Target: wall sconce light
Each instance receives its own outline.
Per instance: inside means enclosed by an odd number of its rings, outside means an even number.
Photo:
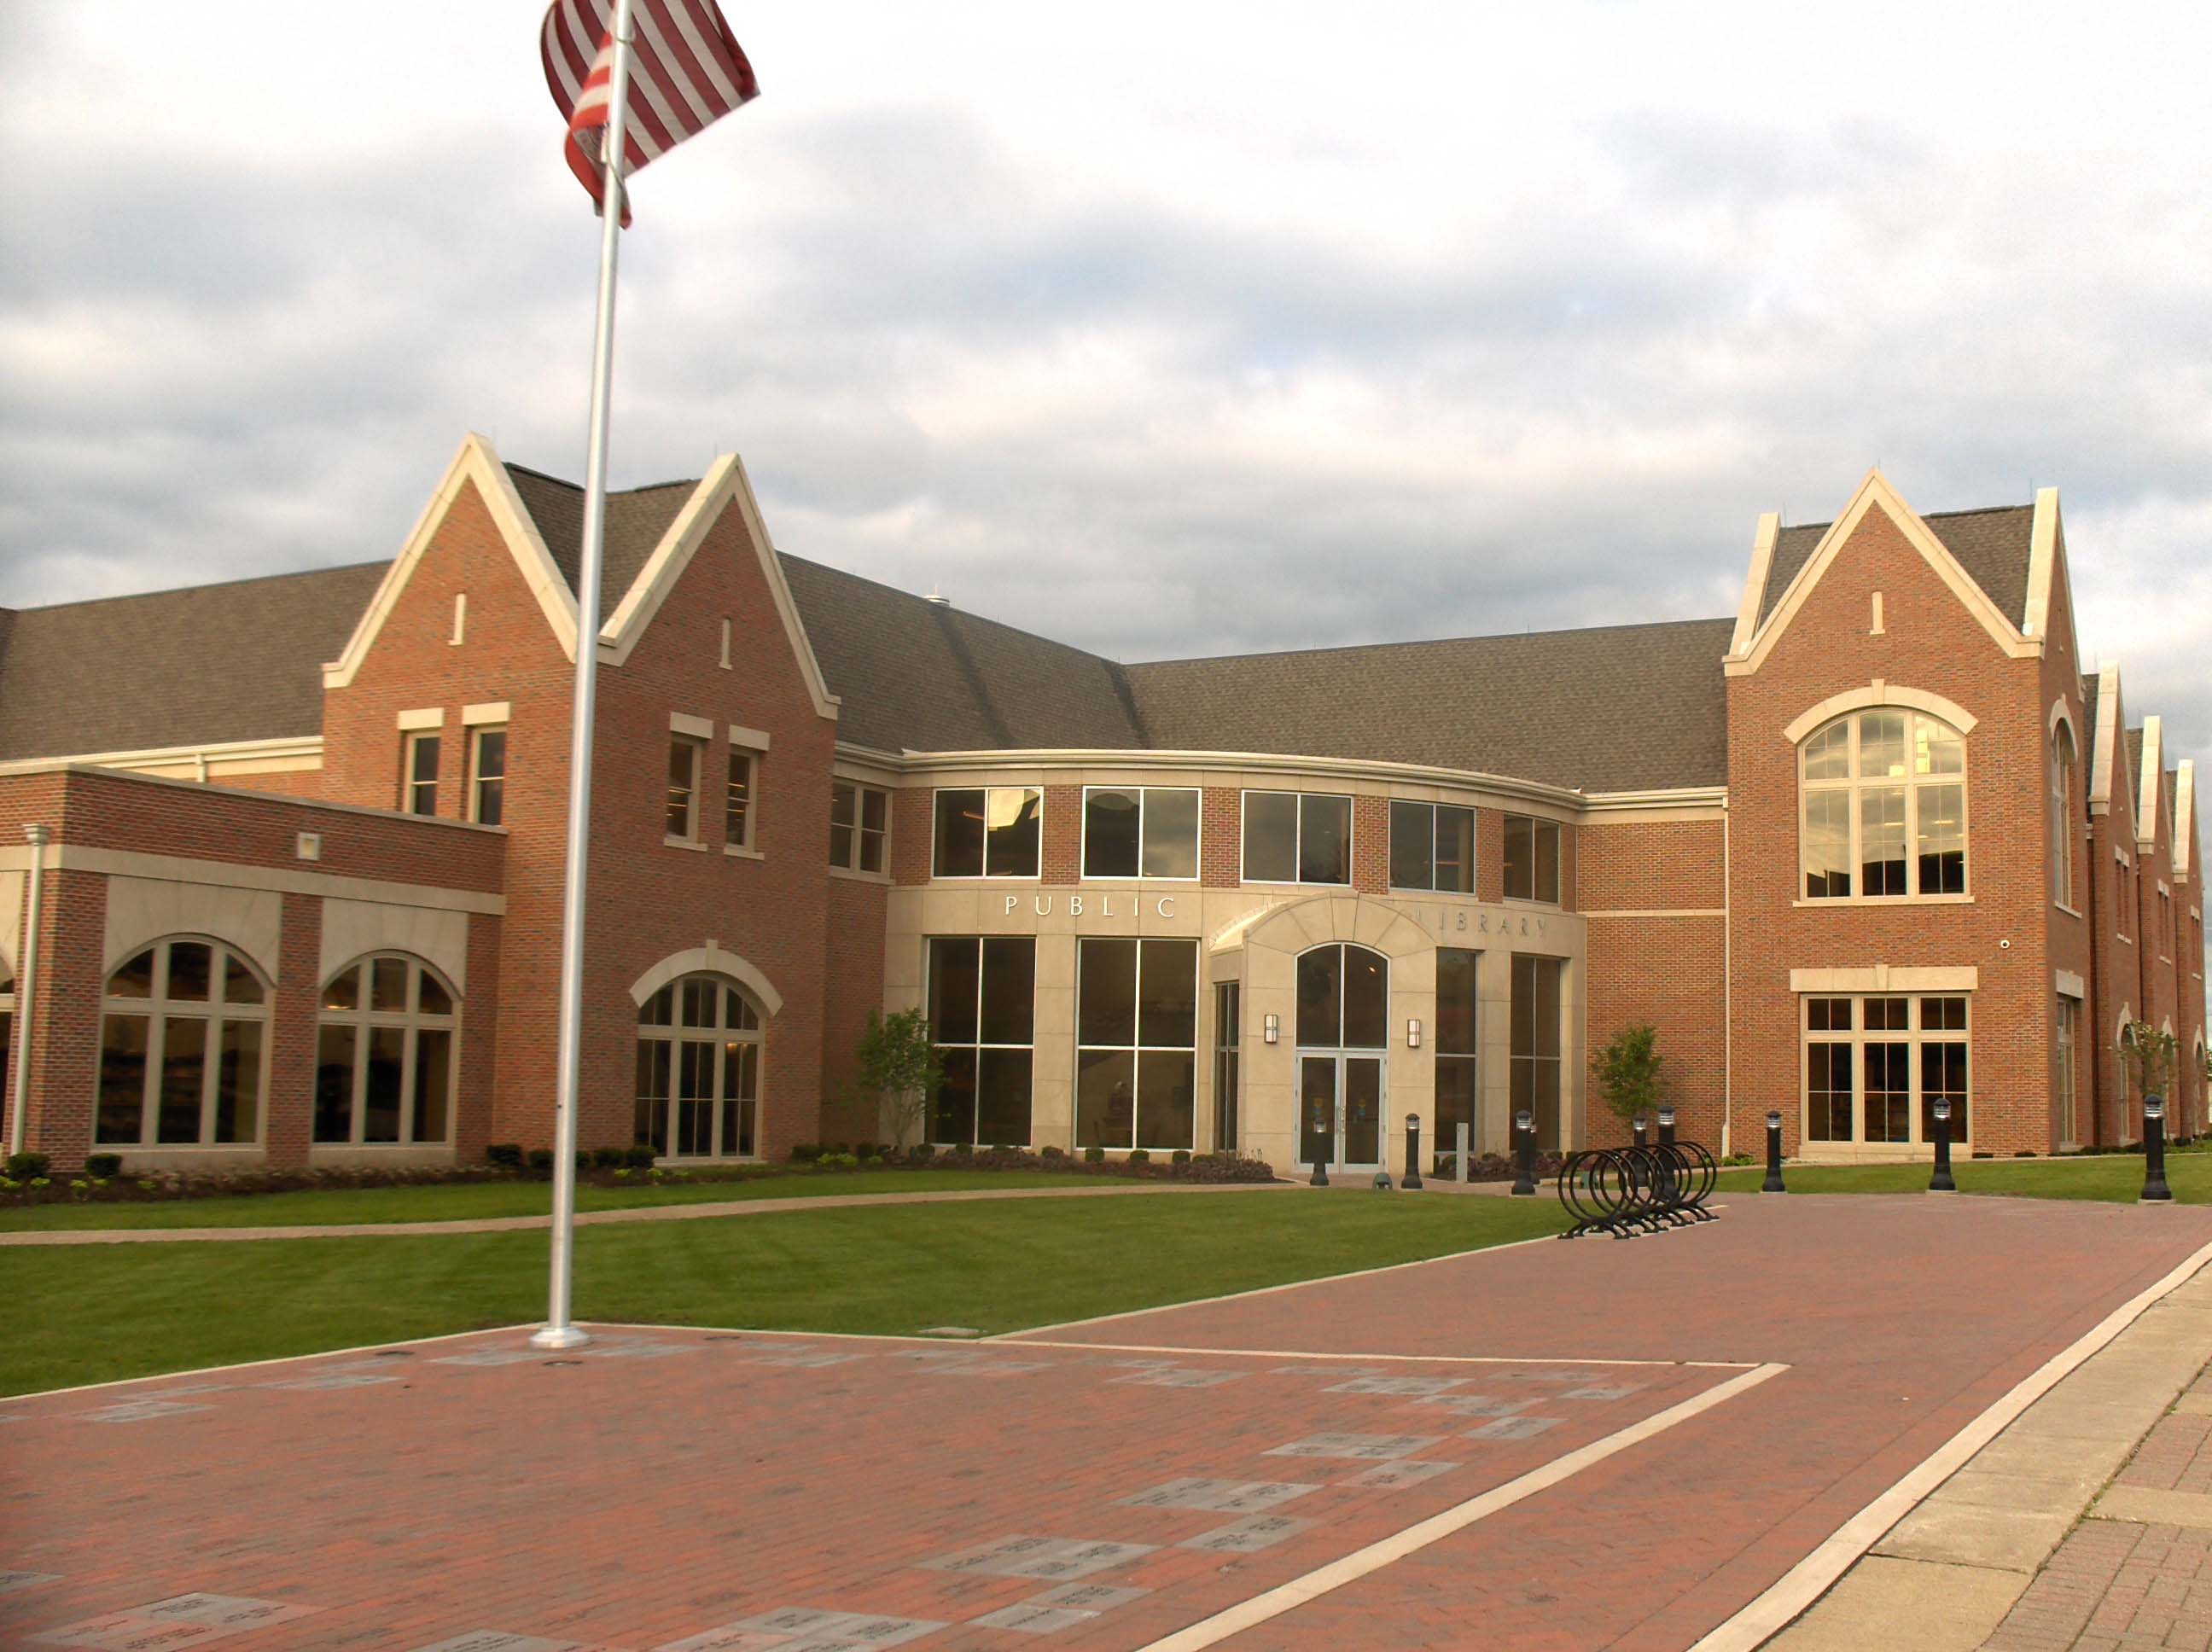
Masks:
[[[1279,1014],[1269,1012],[1263,1017],[1263,1041],[1267,1045],[1276,1045],[1279,1042],[1280,1020]]]
[[[1421,1047],[1423,1029],[1421,1021],[1417,1017],[1408,1019],[1407,1025],[1407,1043],[1408,1048],[1417,1049]]]

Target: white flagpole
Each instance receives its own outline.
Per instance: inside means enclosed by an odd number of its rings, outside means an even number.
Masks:
[[[574,687],[564,876],[556,1078],[556,1122],[548,1316],[545,1326],[530,1339],[533,1347],[573,1349],[591,1339],[571,1321],[586,877],[597,662],[605,511],[605,477],[618,254],[632,33],[631,0],[617,0],[612,27],[614,45],[603,151],[602,236],[577,604]]]

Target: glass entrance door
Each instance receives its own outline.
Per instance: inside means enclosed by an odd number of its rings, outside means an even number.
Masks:
[[[1300,1157],[1302,1167],[1324,1159],[1332,1169],[1372,1169],[1381,1165],[1384,1081],[1382,1056],[1340,1053],[1300,1054]]]

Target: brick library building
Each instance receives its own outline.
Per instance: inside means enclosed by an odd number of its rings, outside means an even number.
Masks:
[[[602,631],[576,635],[580,489],[514,465],[471,436],[391,562],[0,614],[0,997],[9,1141],[70,1170],[97,1151],[137,1169],[475,1163],[490,1143],[550,1144],[571,677],[579,645],[600,660],[580,1129],[585,1146],[649,1145],[665,1163],[778,1158],[801,1142],[886,1139],[878,1099],[856,1091],[854,1048],[872,1011],[925,1007],[945,1066],[923,1131],[935,1143],[1249,1152],[1278,1166],[1397,1167],[1409,1116],[1435,1141],[1502,1152],[1523,1108],[1547,1146],[1623,1139],[1589,1078],[1589,1054],[1629,1025],[1655,1026],[1684,1133],[1722,1151],[1757,1149],[1771,1109],[1792,1155],[1844,1161],[1925,1154],[1940,1099],[1964,1152],[2047,1154],[2137,1139],[2142,1107],[2119,1044],[2136,1023],[2175,1035],[2174,1131],[2205,1128],[2203,904],[2191,762],[2169,763],[2157,715],[2133,716],[2115,666],[2081,671],[2057,491],[2019,506],[1918,515],[1876,471],[1831,523],[1757,523],[1739,611],[1723,618],[1125,665],[775,550],[739,462],[610,499]]]

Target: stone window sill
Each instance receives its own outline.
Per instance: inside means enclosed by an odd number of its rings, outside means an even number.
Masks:
[[[746,846],[731,844],[724,846],[723,852],[726,855],[754,860],[764,860],[766,857],[762,852]]]
[[[708,846],[695,839],[688,839],[669,835],[664,836],[664,842],[666,847],[692,851],[704,851]]]

